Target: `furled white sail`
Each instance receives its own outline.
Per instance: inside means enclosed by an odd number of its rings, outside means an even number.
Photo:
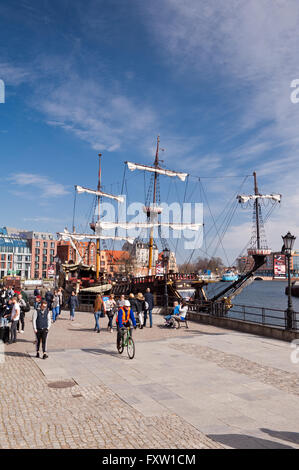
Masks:
[[[237,196],[238,202],[243,203],[245,203],[249,201],[250,200],[254,200],[258,198],[261,199],[270,199],[277,202],[281,202],[281,195],[279,194],[271,194],[267,195],[239,195]]]
[[[133,171],[137,169],[140,170],[157,173],[159,174],[168,176],[173,177],[178,177],[181,181],[185,181],[185,180],[188,175],[188,173],[183,173],[161,168],[159,167],[155,167],[144,165],[134,163],[130,162],[125,162],[128,166],[129,170]]]
[[[76,240],[80,241],[88,239],[92,239],[96,240],[97,239],[106,240],[127,241],[131,244],[133,244],[134,240],[135,239],[130,237],[112,236],[107,236],[103,235],[100,233],[96,235],[90,234],[85,234],[71,233],[66,230],[63,232],[58,232],[57,234],[61,240],[67,241],[68,240]]]
[[[137,222],[133,223],[129,222],[108,222],[102,221],[96,223],[96,233],[101,233],[102,230],[109,230],[117,228],[121,228],[125,230],[136,229],[144,229],[158,227],[168,227],[174,230],[189,230],[198,231],[202,224],[203,223],[173,223],[151,222]]]
[[[122,203],[124,202],[124,197],[122,196],[117,196],[102,192],[103,191],[90,190],[92,189],[85,188],[81,186],[76,185],[75,187],[77,192],[80,193],[87,193],[92,194],[98,196],[105,197],[116,200]]]

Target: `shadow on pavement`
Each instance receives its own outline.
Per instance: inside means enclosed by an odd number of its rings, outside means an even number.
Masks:
[[[30,357],[28,353],[15,352],[11,351],[5,351],[4,355],[6,356],[21,357]]]
[[[74,327],[76,328],[68,328],[68,331],[83,331],[87,332],[87,331],[95,333],[97,332],[94,332],[94,328],[78,328]]]
[[[186,329],[186,332],[196,335],[196,334],[201,335],[208,335],[215,336],[226,335],[226,333],[215,333],[205,332],[197,330]]]
[[[80,349],[84,352],[91,353],[89,354],[102,355],[107,355],[120,357],[121,355],[116,351],[110,351],[103,349],[97,349],[87,348],[85,349]]]
[[[260,430],[265,433],[272,437],[280,439],[286,441],[294,443],[299,445],[299,433],[282,431],[276,431],[264,428],[261,428]]]
[[[218,442],[235,449],[294,449],[293,447],[274,441],[267,440],[252,436],[240,434],[229,434],[219,435],[208,435],[208,437],[212,439],[217,442]]]

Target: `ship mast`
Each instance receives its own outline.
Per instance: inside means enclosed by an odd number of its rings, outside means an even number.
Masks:
[[[97,238],[96,243],[96,279],[99,280],[100,274],[100,238]],[[98,154],[99,158],[99,165],[98,184],[97,189],[100,193],[101,189],[101,160],[102,154]],[[99,223],[100,219],[100,195],[98,195],[97,198],[97,220]]]
[[[152,264],[153,256],[153,243],[154,227],[152,227],[151,230],[150,234],[149,247],[149,258],[148,265],[149,275],[151,275]],[[155,207],[156,202],[157,182],[158,174],[156,171],[154,174],[154,180],[153,201],[153,207]],[[157,169],[159,166],[159,144],[160,140],[158,135],[157,139],[156,156],[155,155],[154,167]]]
[[[257,245],[256,247],[259,251],[260,247],[260,233],[259,214],[259,198],[257,197],[256,198],[254,202],[255,209],[256,227],[256,241]],[[258,196],[259,195],[257,183],[257,178],[255,170],[253,173],[254,181],[254,193],[256,196]]]

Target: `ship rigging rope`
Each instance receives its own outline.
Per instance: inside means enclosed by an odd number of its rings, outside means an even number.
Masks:
[[[222,244],[222,240],[229,226],[238,205],[236,200],[236,196],[241,190],[247,179],[247,178],[252,175],[248,175],[244,177],[240,187],[234,195],[232,199],[227,202],[219,218],[219,220],[226,211],[227,207],[229,206],[228,214],[224,218],[219,227],[221,229],[225,223],[225,228],[222,232],[222,236],[219,235],[219,231],[217,230],[216,221],[213,216],[210,208],[208,202],[207,197],[205,193],[203,185],[200,179],[199,180],[201,191],[203,193],[207,203],[214,225],[211,226],[208,231],[205,231],[206,227],[203,227],[204,233],[205,250],[199,248],[199,251],[203,252],[210,258],[214,255],[220,244],[221,244],[224,251],[225,252],[224,248]],[[218,236],[219,240],[217,247],[212,256],[208,252],[212,244],[213,244],[217,237],[215,236],[210,243],[208,247],[206,242],[207,236],[213,228],[215,228]],[[187,267],[189,266],[194,254],[195,250],[194,248],[191,254],[187,263]],[[229,262],[227,258],[228,264],[229,266]]]
[[[188,174],[186,179],[185,186],[183,201],[183,205],[186,201],[187,192],[188,188],[189,176]],[[177,238],[175,250],[175,256],[177,255],[177,251],[178,247],[179,238]],[[182,222],[182,213],[181,215],[181,224]]]

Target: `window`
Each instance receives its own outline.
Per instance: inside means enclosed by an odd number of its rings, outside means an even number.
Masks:
[[[55,248],[55,242],[51,242],[51,248]]]
[[[47,274],[46,271],[43,271],[42,276],[43,278],[47,278]]]
[[[5,261],[5,256],[3,253],[1,256],[1,261]]]
[[[47,263],[47,256],[43,256],[43,262],[46,263]]]
[[[40,249],[38,248],[36,248],[35,251],[36,254],[40,254]]]
[[[39,256],[35,256],[35,261],[38,262],[39,262],[40,258]]]
[[[44,249],[43,252],[44,255],[47,255],[47,249]]]
[[[5,269],[5,263],[2,262],[1,264],[1,268],[4,269]]]
[[[50,252],[50,253],[53,257],[55,253],[55,251],[51,249]]]
[[[40,247],[40,242],[38,241],[36,241],[35,245],[36,247]]]

